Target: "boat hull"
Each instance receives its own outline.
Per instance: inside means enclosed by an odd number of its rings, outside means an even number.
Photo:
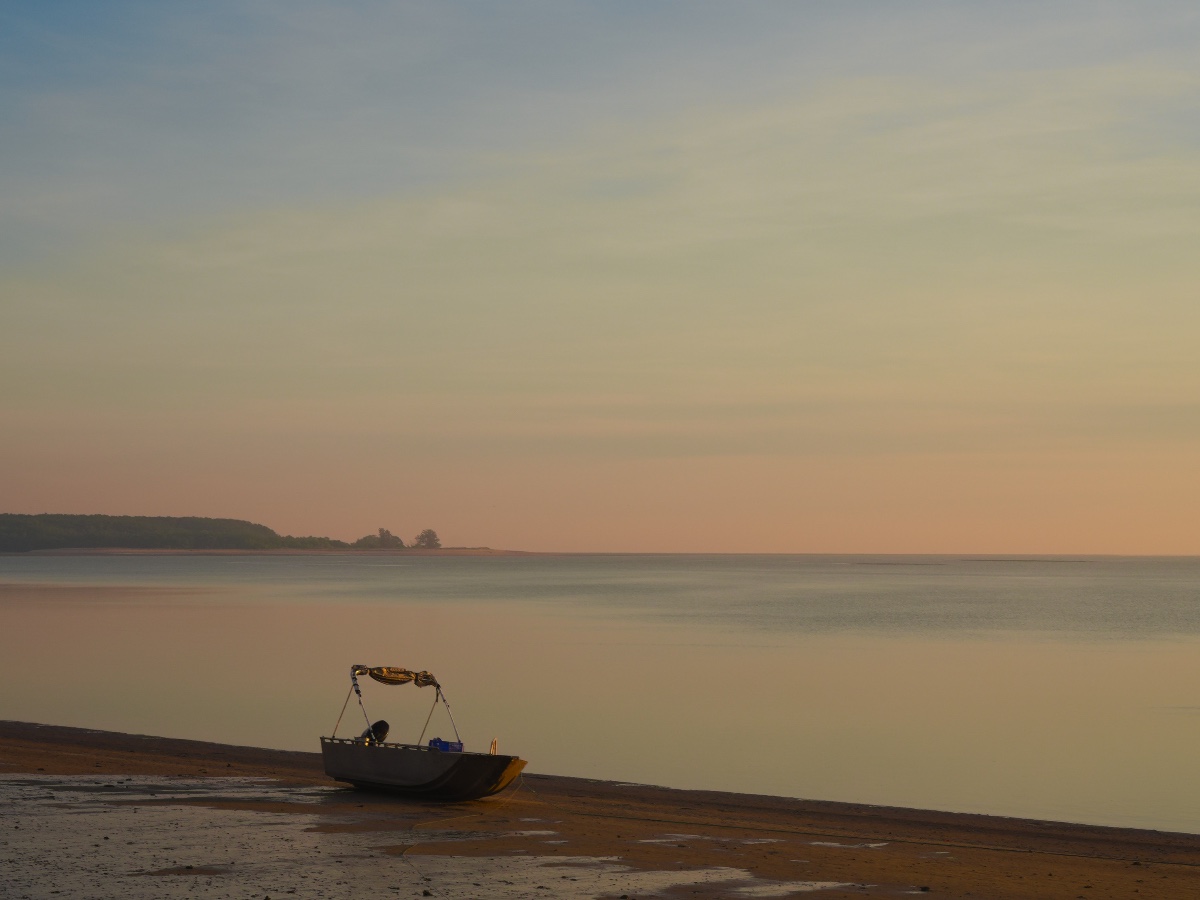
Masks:
[[[513,756],[460,752],[445,752],[417,745],[365,743],[357,740],[322,737],[321,742],[325,771],[330,777],[362,789],[378,790],[426,800],[451,801],[478,799],[499,792],[509,785],[524,768],[526,761]]]

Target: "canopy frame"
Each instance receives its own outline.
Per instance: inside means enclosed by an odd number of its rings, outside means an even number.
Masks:
[[[363,703],[362,692],[358,679],[359,675],[367,675],[379,683],[394,686],[412,683],[419,687],[433,686],[436,690],[434,699],[417,744],[421,745],[430,721],[439,701],[444,705],[450,720],[457,742],[462,742],[448,701],[440,684],[432,673],[424,670],[417,672],[399,667],[382,666],[372,667],[360,664],[355,664],[350,667],[351,686],[332,734],[335,737],[351,695],[355,694],[369,732],[373,726]]]

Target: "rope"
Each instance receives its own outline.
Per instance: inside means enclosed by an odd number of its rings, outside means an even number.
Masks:
[[[460,743],[463,742],[459,734],[449,705],[445,695],[440,689],[439,686],[438,692],[451,720],[452,727],[455,733],[456,740]]]
[[[348,702],[353,691],[353,686],[348,692],[341,711],[339,715],[333,731],[330,737],[336,737],[336,732],[344,715],[345,710],[348,706]]]
[[[419,745],[423,743],[424,737],[426,732],[434,710],[435,710],[440,695],[440,687],[435,694],[435,698],[432,705],[417,743]]]

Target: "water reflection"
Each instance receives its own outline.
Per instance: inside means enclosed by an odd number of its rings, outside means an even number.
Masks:
[[[1160,568],[1129,628],[1115,627],[1134,587],[1121,574],[1040,574],[1033,570],[989,579],[967,565],[935,576],[864,576],[858,563],[846,581],[822,568],[799,578],[784,565],[758,570],[684,567],[676,558],[623,571],[604,561],[521,563],[506,579],[489,566],[364,565],[301,557],[299,564],[267,558],[210,563],[163,558],[73,563],[6,559],[0,566],[0,717],[293,749],[316,749],[316,736],[330,733],[345,695],[350,662],[430,668],[445,684],[467,746],[481,749],[498,736],[502,750],[527,756],[531,770],[672,785],[1200,831],[1200,792],[1191,776],[1191,761],[1200,740],[1200,657],[1192,611],[1180,612],[1193,568]],[[396,738],[414,740],[428,711],[428,692],[375,686],[367,689],[368,711],[392,722]],[[994,611],[925,629],[911,624],[966,603],[971,583],[997,611],[1018,592],[1036,613],[1016,613],[1017,621],[1055,621],[1055,628],[1001,628]],[[777,612],[812,595],[826,611],[841,609],[838,628],[812,626],[813,617]],[[1069,626],[1087,594],[1111,613],[1098,629]],[[879,611],[884,602],[846,599],[885,594],[900,612]],[[1176,636],[1165,638],[1162,622],[1184,620]]]
[[[285,598],[294,603],[376,602],[529,603],[693,624],[704,621],[772,632],[934,632],[1039,631],[1071,636],[1116,638],[1200,635],[1200,558],[992,558],[852,556],[609,555],[505,557],[418,557],[334,554],[307,556],[0,556],[0,582],[235,589],[240,600]]]

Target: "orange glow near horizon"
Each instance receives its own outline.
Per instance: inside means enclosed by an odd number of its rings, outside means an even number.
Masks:
[[[550,551],[906,552],[1200,554],[1200,367],[1196,363],[1200,142],[1182,128],[1200,96],[1187,29],[1079,21],[1061,12],[1038,12],[1072,36],[1072,58],[1046,57],[1004,10],[962,10],[955,50],[939,39],[945,16],[919,3],[898,23],[881,10],[844,22],[835,10],[763,10],[781,22],[730,41],[724,27],[664,28],[658,51],[613,40],[641,82],[608,84],[616,65],[592,46],[543,58],[546,46],[574,47],[576,31],[537,17],[524,67],[479,46],[479,72],[464,73],[458,20],[382,23],[346,41],[362,58],[272,19],[294,52],[240,58],[218,28],[208,81],[152,79],[165,120],[146,118],[137,68],[94,58],[95,85],[64,84],[53,66],[42,82],[12,88],[31,111],[0,177],[18,199],[1,211],[0,288],[0,510],[248,518],[283,532],[353,539],[383,526],[406,538],[432,526],[447,544]],[[381,35],[433,29],[421,53],[407,56]],[[773,40],[828,34],[807,56]],[[379,82],[349,75],[374,59]],[[618,37],[639,30],[597,14]],[[326,125],[309,108],[330,93]]]
[[[435,527],[445,545],[545,551],[801,553],[977,553],[1194,555],[1194,513],[1200,499],[1167,476],[1188,461],[1160,457],[1152,467],[1137,459],[1094,455],[1047,460],[916,458],[901,466],[885,460],[747,458],[548,464],[544,461],[474,466],[430,462],[411,480],[379,477],[386,460],[365,460],[360,470],[313,479],[303,457],[270,473],[250,471],[241,476],[180,479],[177,484],[146,480],[146,470],[132,469],[95,492],[84,473],[57,477],[62,499],[46,509],[27,503],[24,512],[101,512],[130,515],[197,515],[251,519],[288,534],[320,534],[351,540],[385,526],[408,540],[424,527]],[[312,468],[330,473],[322,460]]]

